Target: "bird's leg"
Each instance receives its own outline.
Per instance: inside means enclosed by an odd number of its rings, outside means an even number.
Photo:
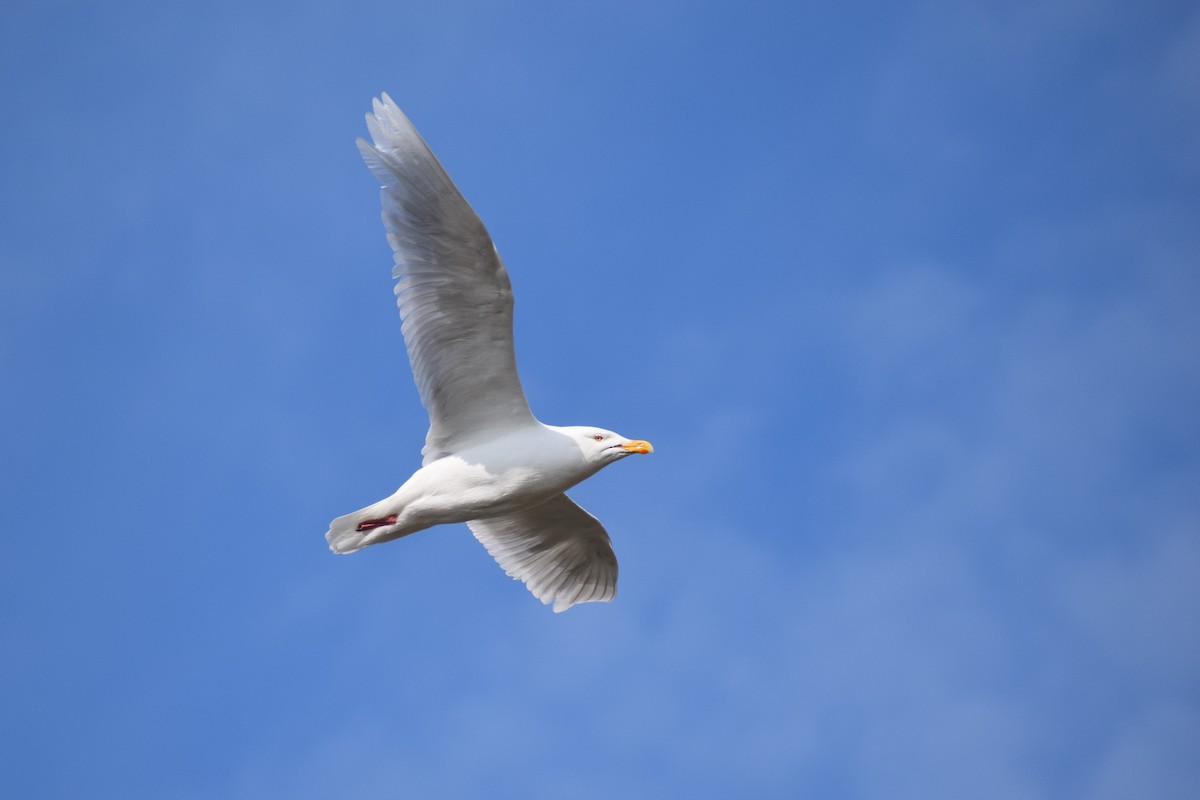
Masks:
[[[397,519],[397,514],[392,514],[385,518],[367,520],[362,522],[357,525],[356,530],[360,532],[373,529],[379,527],[390,525],[395,523]]]

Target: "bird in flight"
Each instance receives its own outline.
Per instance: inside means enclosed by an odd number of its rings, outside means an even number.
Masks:
[[[611,601],[616,593],[618,565],[607,533],[599,521],[563,493],[602,468],[629,455],[652,453],[652,445],[594,426],[556,426],[539,423],[529,408],[516,368],[513,339],[513,298],[509,277],[487,231],[413,125],[385,93],[366,117],[372,143],[360,138],[357,143],[368,168],[381,183],[382,218],[394,256],[395,292],[411,367],[429,422],[421,467],[389,497],[334,520],[325,536],[334,553],[350,553],[440,524],[464,522],[509,576],[523,581],[532,594],[559,613],[578,603]]]

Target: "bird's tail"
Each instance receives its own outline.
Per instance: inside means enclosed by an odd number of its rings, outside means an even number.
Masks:
[[[392,499],[388,498],[333,520],[325,536],[331,550],[336,553],[343,554],[353,553],[365,547],[404,536],[415,531],[405,529],[397,523],[400,510]]]

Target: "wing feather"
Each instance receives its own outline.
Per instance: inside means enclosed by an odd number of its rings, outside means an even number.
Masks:
[[[563,611],[578,603],[611,601],[616,595],[617,563],[608,534],[597,519],[577,505],[563,493],[538,506],[506,515],[468,522],[468,527],[508,575],[525,583],[530,592],[545,604],[553,603],[555,613]]]
[[[512,335],[513,296],[508,274],[483,224],[455,186],[423,139],[386,93],[373,102],[373,113],[366,116],[372,142],[357,140],[366,165],[381,182],[382,217],[394,255],[397,302],[410,361],[421,399],[431,419],[424,452],[426,464],[480,437],[534,422],[517,373]]]

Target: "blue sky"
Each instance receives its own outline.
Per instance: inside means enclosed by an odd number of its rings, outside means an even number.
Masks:
[[[1200,145],[1200,13],[1188,2],[850,3],[231,3],[6,3],[0,13],[0,375],[0,491],[9,546],[0,562],[0,795],[15,797],[327,798],[457,797],[1105,798],[1193,796],[1200,788]],[[534,411],[550,424],[598,424],[655,442],[653,457],[625,461],[572,492],[610,528],[622,567],[618,600],[554,615],[501,572],[461,525],[344,557],[330,555],[322,538],[328,520],[388,494],[417,466],[426,423],[403,354],[375,185],[354,148],[371,96],[383,90],[407,111],[489,227],[515,282],[518,358]]]

